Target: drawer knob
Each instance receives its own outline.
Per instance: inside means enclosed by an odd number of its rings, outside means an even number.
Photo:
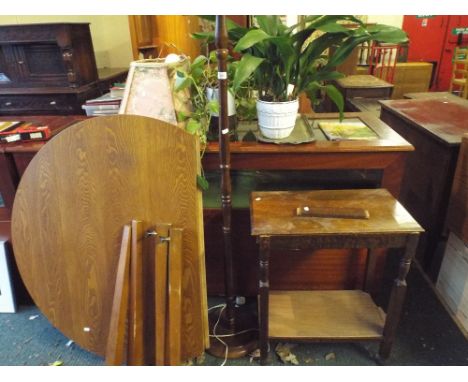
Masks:
[[[12,104],[12,102],[8,102],[10,101],[6,102],[5,101],[5,106],[11,106]]]
[[[56,101],[52,101],[51,100],[50,105],[56,105]]]
[[[19,65],[23,65],[24,63],[25,62],[21,60],[19,61],[18,62]]]

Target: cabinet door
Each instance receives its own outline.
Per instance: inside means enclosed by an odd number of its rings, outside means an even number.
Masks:
[[[0,73],[2,73],[2,80],[0,84],[8,87],[13,86],[21,79],[20,69],[18,64],[18,60],[15,54],[14,45],[9,44],[1,45],[0,52]]]
[[[133,56],[136,61],[139,57],[139,48],[147,46],[153,45],[153,32],[154,16],[148,15],[134,15],[129,17],[129,23],[132,42],[132,46]]]
[[[43,86],[64,86],[68,85],[67,76],[67,72],[63,60],[61,51],[58,45],[54,43],[41,43],[37,44],[20,44],[13,47],[14,55],[16,59],[20,80],[24,84],[32,85],[39,84]]]

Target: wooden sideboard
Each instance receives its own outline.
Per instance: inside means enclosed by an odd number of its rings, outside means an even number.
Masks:
[[[110,82],[125,82],[127,69],[106,69],[98,70],[96,63],[90,31],[88,23],[54,23],[42,24],[0,25],[0,71],[2,75],[0,81],[0,115],[21,115],[58,114],[62,115],[79,114],[85,114],[81,107],[86,100],[94,98],[108,91]]]
[[[394,129],[398,133],[414,145],[415,151],[408,156],[406,167],[399,199],[426,231],[421,237],[418,248],[417,257],[430,277],[435,281],[439,270],[443,255],[442,251],[437,251],[437,245],[445,239],[444,224],[462,135],[468,131],[468,101],[451,97],[443,96],[439,98],[425,97],[418,99],[392,100],[381,101],[382,106],[381,119]]]
[[[294,178],[290,178],[277,187],[284,189],[297,189],[297,183],[306,176],[310,177],[317,188],[372,188],[385,187],[397,198],[399,194],[406,156],[413,150],[413,146],[373,115],[364,113],[346,113],[346,117],[359,117],[379,135],[379,139],[372,141],[327,141],[318,129],[314,129],[315,142],[298,145],[278,145],[249,141],[231,142],[231,167],[233,171],[233,249],[236,272],[236,293],[251,296],[256,295],[258,286],[257,246],[250,234],[250,218],[248,205],[241,205],[236,189],[240,188],[245,195],[250,194],[253,188],[239,180],[239,173],[245,172],[250,179],[257,179],[255,191],[262,191],[271,178],[282,177],[286,174],[293,174]],[[321,250],[308,252],[272,253],[272,259],[277,266],[271,269],[272,288],[307,289],[350,289],[361,286],[364,279],[366,256],[365,251],[351,250],[344,254],[342,250]],[[204,198],[204,216],[208,294],[213,295],[224,293],[223,269],[222,214],[214,180]],[[31,143],[0,145],[0,156],[11,171],[2,172],[1,192],[6,203],[3,213],[7,216],[13,200],[17,182],[36,153],[44,143]],[[34,117],[15,117],[24,120],[33,120],[45,122],[56,132],[86,117],[80,116],[38,116]],[[203,167],[206,172],[218,177],[219,165],[219,143],[212,142],[207,145],[203,159]],[[336,118],[338,115],[328,114],[309,115],[315,119]],[[343,182],[341,178],[351,174],[355,178],[352,184]],[[334,174],[336,182],[324,184],[329,174]],[[376,269],[382,269],[384,257],[382,252]],[[0,120],[12,119],[1,116]]]

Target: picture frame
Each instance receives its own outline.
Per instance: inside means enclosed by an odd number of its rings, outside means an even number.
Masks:
[[[9,257],[10,255],[9,248],[6,241],[0,241],[0,313],[16,313],[16,306],[12,281],[9,265]]]

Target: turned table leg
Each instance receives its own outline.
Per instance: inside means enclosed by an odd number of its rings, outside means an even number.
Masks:
[[[260,363],[262,365],[266,365],[268,358],[268,326],[269,304],[269,266],[270,244],[270,237],[266,236],[260,236],[259,241],[260,246],[259,263],[259,269],[260,273],[259,282],[259,323]]]
[[[407,287],[406,280],[416,249],[418,243],[419,235],[410,235],[408,239],[405,252],[400,262],[398,275],[394,282],[392,289],[388,306],[382,341],[380,345],[379,353],[379,357],[382,361],[389,357],[396,333],[396,331],[400,318]]]

